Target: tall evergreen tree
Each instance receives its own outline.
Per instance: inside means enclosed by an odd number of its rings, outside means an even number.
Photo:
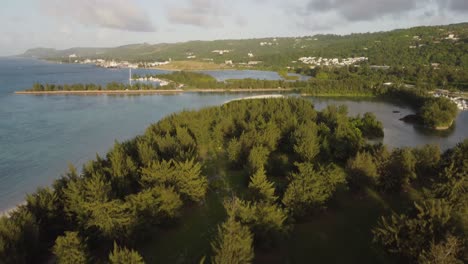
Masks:
[[[79,236],[78,232],[65,232],[65,236],[59,236],[56,240],[53,250],[54,255],[57,257],[57,262],[60,264],[86,264],[89,260],[89,256],[87,248],[85,244]]]
[[[136,251],[127,249],[128,248],[123,247],[119,247],[115,241],[114,243],[114,247],[113,251],[109,254],[109,260],[110,264],[143,264],[145,263],[143,259],[140,254]]]
[[[245,264],[252,263],[254,257],[253,242],[253,238],[251,233],[247,227],[243,226],[232,217],[229,217],[227,221],[218,227],[218,234],[216,240],[212,244],[213,251],[215,255],[212,259],[213,264]]]
[[[249,188],[253,194],[256,200],[262,200],[267,202],[271,202],[271,203],[277,200],[278,198],[275,194],[275,189],[274,184],[267,179],[264,168],[262,166],[250,179]]]

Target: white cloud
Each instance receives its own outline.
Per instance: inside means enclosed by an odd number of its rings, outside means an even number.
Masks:
[[[178,6],[173,6],[169,7],[168,14],[168,19],[170,23],[177,24],[181,24],[197,26],[202,27],[218,27],[223,26],[223,20],[230,15],[226,11],[224,1],[220,0],[190,0],[187,6],[182,7]]]
[[[138,6],[135,1],[125,0],[40,0],[41,7],[47,14],[61,19],[66,22],[70,19],[83,25],[122,30],[128,31],[145,32],[151,32],[156,30],[145,10]]]

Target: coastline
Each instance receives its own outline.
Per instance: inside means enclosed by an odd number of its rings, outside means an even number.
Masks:
[[[291,92],[295,89],[287,88],[275,88],[253,89],[242,89],[187,89],[183,90],[179,89],[169,90],[96,90],[68,91],[15,91],[14,94],[25,95],[139,95],[170,94],[193,93],[229,93],[252,92]]]

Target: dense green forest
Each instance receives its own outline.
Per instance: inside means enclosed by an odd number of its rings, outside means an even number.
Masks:
[[[349,117],[345,106],[331,106],[318,113],[310,102],[300,99],[282,99],[243,100],[196,111],[186,111],[169,116],[148,128],[144,134],[126,142],[117,142],[105,157],[98,156],[78,171],[73,167],[50,187],[42,188],[27,197],[26,202],[9,216],[0,218],[0,258],[3,263],[44,263],[55,260],[59,263],[354,263],[463,263],[467,256],[465,243],[468,224],[467,219],[468,139],[442,154],[437,146],[388,150],[386,146],[368,143],[368,139],[383,136],[382,124],[370,113],[356,117]]]
[[[304,64],[297,62],[300,57],[346,58],[359,57],[368,57],[369,64],[376,65],[402,66],[404,67],[435,64],[463,68],[468,68],[468,23],[452,25],[440,26],[417,27],[406,29],[399,29],[386,32],[362,33],[346,35],[322,35],[282,38],[271,38],[236,40],[192,41],[181,43],[165,44],[137,44],[111,48],[74,48],[66,50],[42,49],[35,49],[29,50],[22,56],[31,56],[46,59],[69,61],[69,55],[75,54],[80,58],[125,60],[139,62],[146,62],[174,60],[187,60],[188,55],[197,56],[196,60],[202,61],[211,60],[217,63],[223,63],[227,60],[232,60],[235,64],[253,61],[262,61],[256,67],[279,70],[283,70],[287,67],[297,68]],[[222,54],[212,52],[216,50],[228,50]],[[254,57],[247,56],[250,52]],[[449,37],[453,34],[453,38]]]

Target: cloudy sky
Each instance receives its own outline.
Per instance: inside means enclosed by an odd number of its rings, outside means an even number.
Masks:
[[[60,49],[81,46],[103,47],[145,42],[153,43],[234,38],[244,38],[311,35],[319,33],[328,33],[345,34],[355,32],[379,31],[421,25],[431,25],[468,22],[468,0],[276,0],[238,0],[234,1],[220,0],[2,0],[0,11],[0,55],[19,54],[31,47],[50,47]]]

